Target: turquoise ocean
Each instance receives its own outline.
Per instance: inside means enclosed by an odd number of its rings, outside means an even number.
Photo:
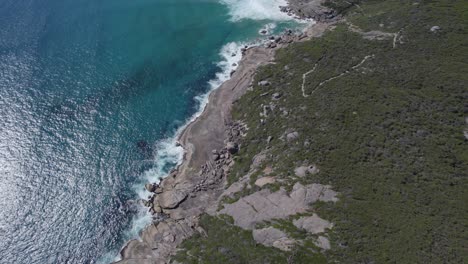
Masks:
[[[226,80],[240,58],[240,48],[246,44],[258,43],[260,29],[267,28],[273,33],[298,25],[277,7],[285,4],[283,0],[221,0],[217,1],[177,0],[0,0],[0,264],[93,263],[108,263],[118,259],[118,252],[128,239],[137,237],[139,231],[151,221],[151,215],[135,201],[148,196],[143,186],[147,182],[155,182],[182,160],[182,150],[175,146],[176,137],[183,127],[201,111],[207,100],[207,94]]]

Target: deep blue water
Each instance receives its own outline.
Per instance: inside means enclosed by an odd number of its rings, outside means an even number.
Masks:
[[[201,106],[195,97],[204,94],[215,87],[208,82],[224,77],[218,73],[227,70],[234,59],[227,50],[222,57],[219,52],[227,43],[252,40],[258,37],[258,30],[275,19],[284,19],[258,7],[278,1],[260,1],[243,12],[239,9],[243,1],[147,0],[0,0],[0,263],[91,263],[112,261],[127,239],[131,238],[148,221],[131,201],[145,195],[142,191],[144,182],[164,175],[177,161],[177,152],[168,140]],[[292,22],[278,22],[278,28],[290,26]],[[223,65],[216,62],[227,60]]]

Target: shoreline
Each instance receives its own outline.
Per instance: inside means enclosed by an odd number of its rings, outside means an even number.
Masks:
[[[204,107],[189,120],[174,137],[178,146],[182,147],[184,152],[181,162],[158,184],[147,184],[147,190],[153,193],[152,198],[146,204],[153,215],[153,222],[142,230],[139,239],[133,239],[127,242],[120,251],[120,260],[114,263],[124,264],[139,263],[166,263],[180,243],[197,232],[204,233],[198,226],[198,218],[201,214],[215,210],[218,199],[226,185],[226,176],[234,162],[232,156],[238,149],[237,141],[242,133],[243,128],[242,124],[233,124],[231,117],[232,106],[247,90],[251,85],[258,67],[274,62],[275,51],[292,43],[303,41],[316,37],[320,37],[326,29],[333,25],[335,21],[323,22],[309,21],[303,33],[296,35],[290,31],[280,36],[276,36],[265,43],[242,50],[242,56],[235,71],[231,73],[231,78],[225,81],[217,88],[211,90],[208,94],[208,100]]]

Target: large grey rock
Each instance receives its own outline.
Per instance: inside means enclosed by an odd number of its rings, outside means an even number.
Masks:
[[[304,177],[308,174],[316,174],[320,171],[317,166],[313,165],[309,166],[301,166],[295,169],[294,172],[296,176],[300,177]]]
[[[145,189],[150,192],[154,192],[156,188],[156,186],[154,184],[148,183],[146,184],[145,185]]]
[[[266,153],[262,152],[253,157],[251,166],[250,167],[251,170],[259,168],[266,159]]]
[[[145,243],[134,239],[134,240],[129,241],[125,246],[121,254],[123,259],[136,259],[134,258],[143,259],[151,259],[159,257],[155,254],[153,252],[149,245]]]
[[[262,86],[269,86],[271,83],[269,81],[263,80],[257,83],[259,84],[257,85]]]
[[[171,209],[176,207],[188,196],[187,192],[175,189],[176,190],[169,190],[165,191],[159,195],[156,198],[160,206],[164,209]]]
[[[228,153],[234,154],[238,152],[238,145],[236,143],[232,142],[228,142],[226,146],[226,149],[230,152]]]
[[[329,240],[329,239],[323,236],[319,236],[315,242],[313,243],[320,248],[321,248],[325,250],[329,250],[331,247]]]
[[[195,225],[190,219],[186,219],[179,221],[169,219],[155,224],[151,224],[145,228],[141,235],[141,241],[135,240],[130,241],[121,251],[122,260],[115,263],[122,264],[159,264],[168,263],[169,257],[170,255],[180,243],[192,235],[196,231],[191,227]]]
[[[245,229],[253,229],[257,223],[274,219],[283,219],[289,216],[306,212],[310,204],[319,201],[337,201],[336,194],[329,185],[313,184],[304,186],[297,182],[293,187],[292,191],[289,195],[283,187],[279,191],[272,193],[267,188],[246,196],[231,204],[224,204],[224,208],[218,213],[223,214],[227,214],[233,217],[235,224]]]
[[[296,140],[299,136],[299,133],[295,131],[294,132],[288,133],[286,136],[286,140],[289,142]]]
[[[268,177],[262,177],[256,180],[255,183],[256,186],[261,187],[266,186],[264,185],[275,183],[275,181],[276,181],[274,177],[266,176]]]
[[[253,230],[253,237],[256,242],[270,247],[272,246],[284,251],[290,251],[295,244],[295,240],[289,238],[286,233],[278,229],[272,227],[268,227],[268,228]]]
[[[314,234],[323,233],[328,228],[332,228],[333,226],[331,223],[317,216],[319,215],[316,214],[311,215],[313,216],[302,217],[293,221],[293,223],[297,228],[306,230],[308,232]]]

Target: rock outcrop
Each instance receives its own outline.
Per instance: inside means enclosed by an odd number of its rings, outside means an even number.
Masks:
[[[230,215],[234,220],[235,224],[245,229],[253,229],[257,223],[273,219],[282,219],[300,213],[304,213],[309,209],[309,205],[317,201],[333,202],[337,201],[337,193],[332,190],[330,186],[318,184],[313,184],[305,186],[297,182],[293,187],[293,189],[289,195],[283,187],[278,191],[273,193],[267,189],[262,190],[241,198],[237,201],[231,204],[225,204],[223,209],[218,213]]]
[[[296,241],[288,237],[288,235],[282,231],[278,229],[271,227],[266,227],[268,228],[253,230],[253,237],[256,242],[262,244],[266,246],[275,247],[281,250],[286,251],[290,251],[294,245],[295,245]]]

